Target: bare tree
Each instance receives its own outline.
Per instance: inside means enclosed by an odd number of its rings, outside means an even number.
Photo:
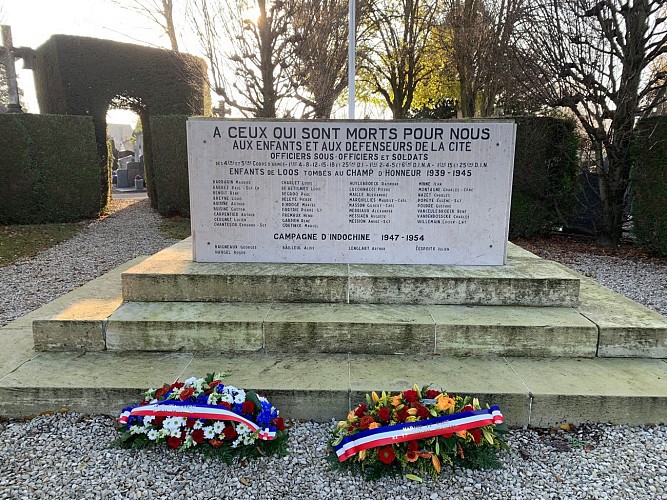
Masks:
[[[514,34],[515,27],[528,16],[528,0],[444,0],[444,22],[442,28],[436,31],[438,44],[443,47],[447,56],[455,66],[458,78],[461,110],[464,117],[472,117],[476,115],[488,116],[493,114],[499,95],[506,94],[511,89]]]
[[[295,95],[312,110],[312,116],[316,118],[328,118],[331,114],[334,104],[347,85],[348,43],[348,0],[292,0],[293,10],[292,26],[293,34],[290,40],[294,58],[294,79],[300,85]],[[356,2],[357,18],[359,19],[368,2],[361,0]]]
[[[175,51],[179,50],[177,34],[174,22],[173,7],[174,9],[174,0],[133,0],[129,2],[117,0],[112,0],[113,3],[122,7],[136,12],[159,26],[164,32],[169,39],[171,50]]]
[[[192,25],[210,65],[213,91],[221,98],[225,106],[236,108],[247,116],[264,117],[276,117],[281,103],[285,98],[294,96],[294,85],[289,68],[290,64],[289,23],[293,13],[285,2],[261,0],[192,0],[190,14]],[[251,18],[254,12],[258,18]]]
[[[406,117],[413,100],[415,89],[432,72],[432,66],[425,64],[426,49],[429,37],[434,26],[438,0],[371,0],[366,22],[361,24],[364,28],[364,37],[361,48],[362,62],[360,66],[360,78],[369,86],[370,90],[381,95],[391,110],[394,119],[402,119]]]
[[[651,63],[667,52],[667,32],[665,18],[660,11],[666,0],[568,0],[543,0],[536,10],[537,21],[525,30],[520,60],[523,66],[524,83],[548,105],[569,108],[578,119],[593,146],[600,183],[600,191],[603,207],[603,227],[599,240],[601,244],[614,245],[619,243],[622,233],[625,194],[628,187],[631,164],[630,147],[636,120],[650,113],[657,105],[665,100],[665,73],[651,71]]]

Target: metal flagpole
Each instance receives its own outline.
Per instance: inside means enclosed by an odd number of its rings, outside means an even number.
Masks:
[[[355,62],[356,48],[356,0],[349,0],[349,36],[348,59],[348,119],[355,119],[355,86],[356,66]]]

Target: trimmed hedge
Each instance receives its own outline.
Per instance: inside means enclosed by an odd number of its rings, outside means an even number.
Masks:
[[[0,114],[0,171],[3,177],[0,183],[0,224],[31,224],[55,222],[68,222],[99,215],[108,201],[100,196],[97,148],[93,123],[91,117],[21,114]]]
[[[651,252],[667,256],[667,116],[657,116],[641,120],[636,126],[633,147],[633,165],[631,177],[632,197],[632,204],[631,209],[634,222],[634,233],[640,246]]]
[[[177,214],[185,216],[190,214],[188,164],[186,128],[187,116],[179,115],[151,117],[150,122],[152,133],[152,154],[145,158],[147,164],[153,172],[157,194],[157,211],[163,215],[172,215]]]
[[[515,117],[517,127],[509,238],[524,237],[551,230],[554,226],[564,224],[574,212],[578,187],[577,176],[579,171],[577,155],[578,139],[573,121],[547,117]]]
[[[55,35],[38,48],[34,74],[38,102],[43,113],[84,115],[93,116],[97,140],[100,172],[101,196],[108,196],[110,192],[109,177],[107,173],[106,114],[111,104],[134,110],[141,117],[145,144],[149,149],[151,144],[150,131],[145,118],[155,115],[183,114],[205,115],[210,114],[210,95],[206,74],[206,64],[202,59],[186,54],[142,46],[99,39],[64,35]],[[148,193],[154,209],[157,203],[152,172],[148,168],[146,175]]]

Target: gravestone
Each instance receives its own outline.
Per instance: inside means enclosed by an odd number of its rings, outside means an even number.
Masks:
[[[193,246],[193,259],[197,262],[241,262],[496,265],[505,264],[514,153],[515,123],[508,121],[479,122],[473,121],[451,122],[232,120],[196,118],[188,120],[188,140]]]

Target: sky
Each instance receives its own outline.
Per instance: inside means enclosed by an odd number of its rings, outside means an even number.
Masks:
[[[55,34],[62,34],[100,38],[124,42],[166,47],[168,43],[166,36],[161,36],[159,28],[137,13],[123,8],[110,0],[0,0],[0,24],[6,24],[11,26],[14,47],[26,46],[35,49]],[[35,113],[39,112],[32,80],[32,70],[22,70],[22,61],[17,61],[18,84],[24,91],[24,98],[21,104],[25,111]],[[131,113],[118,110],[108,117],[111,123],[133,123],[137,118]]]

